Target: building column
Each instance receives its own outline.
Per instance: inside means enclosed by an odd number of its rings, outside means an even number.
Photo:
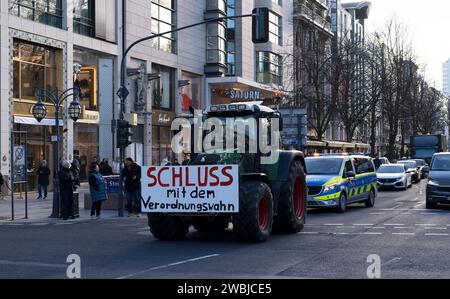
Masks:
[[[12,77],[10,73],[10,63],[11,55],[9,47],[9,31],[8,26],[7,13],[2,13],[1,17],[0,30],[0,95],[1,99],[0,104],[0,137],[1,171],[4,176],[10,173],[10,166],[12,154],[10,151],[10,131],[11,133],[13,123],[11,99],[10,89]],[[2,12],[8,5],[3,0],[1,6]]]

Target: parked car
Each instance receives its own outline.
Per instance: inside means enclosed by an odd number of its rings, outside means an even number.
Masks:
[[[426,209],[434,209],[438,207],[438,204],[450,204],[450,153],[440,153],[434,155],[431,162],[426,193]]]
[[[421,181],[421,177],[420,168],[414,160],[406,160],[404,161],[398,161],[398,164],[402,164],[406,165],[408,169],[407,172],[411,173],[412,177],[414,183],[418,183]]]
[[[422,159],[413,159],[413,161],[416,161],[417,165],[418,165],[420,174],[422,179],[426,179],[428,177],[429,171],[429,167],[426,161]]]
[[[406,191],[408,188],[412,187],[412,174],[408,171],[408,167],[403,164],[386,164],[381,166],[378,170],[377,175],[378,184],[379,188],[387,188],[402,189]]]

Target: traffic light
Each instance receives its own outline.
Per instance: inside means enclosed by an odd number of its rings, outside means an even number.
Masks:
[[[126,121],[124,120],[118,120],[117,123],[117,148],[125,148],[132,144],[132,140],[131,139],[133,135],[131,131],[132,126]]]
[[[269,40],[269,9],[267,8],[255,8],[252,13],[253,14],[252,21],[252,37],[253,43],[267,43]]]

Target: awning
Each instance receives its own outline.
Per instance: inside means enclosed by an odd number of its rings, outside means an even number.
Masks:
[[[26,117],[14,116],[14,122],[18,124],[30,125],[41,126],[55,126],[56,120],[54,119],[44,119],[40,122],[39,122],[35,119],[31,117]],[[59,126],[64,126],[64,122],[61,120],[59,120]]]

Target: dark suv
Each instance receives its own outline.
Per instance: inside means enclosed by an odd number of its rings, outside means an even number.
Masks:
[[[450,204],[450,153],[440,153],[434,155],[431,164],[428,180],[426,195],[426,205],[427,209],[436,209],[438,204]]]

